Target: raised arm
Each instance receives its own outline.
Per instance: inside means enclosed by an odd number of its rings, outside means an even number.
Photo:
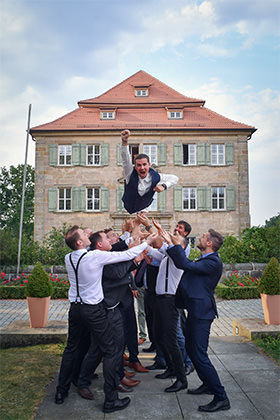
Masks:
[[[126,179],[127,183],[131,174],[133,170],[133,166],[131,156],[129,152],[128,141],[128,139],[130,135],[130,131],[128,130],[123,130],[121,133],[122,146],[121,147],[121,154],[123,170],[123,175]]]

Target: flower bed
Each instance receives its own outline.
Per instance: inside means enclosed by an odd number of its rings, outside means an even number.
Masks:
[[[28,279],[29,275],[25,275],[25,273],[20,274],[18,277],[7,279],[5,273],[1,272],[0,275],[0,299],[25,299],[25,284],[28,283]],[[64,299],[68,297],[68,290],[70,285],[67,276],[63,276],[59,278],[58,275],[50,274],[50,280],[53,286],[53,292],[51,298],[54,299]]]
[[[241,277],[239,273],[236,271],[231,274],[227,278],[222,280],[222,282],[218,284],[215,290],[216,295],[222,298],[227,299],[248,299],[259,298],[260,294],[258,290],[258,278],[256,277],[254,278],[248,275]]]

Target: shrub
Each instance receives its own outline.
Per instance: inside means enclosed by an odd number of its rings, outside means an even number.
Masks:
[[[257,286],[228,286],[222,283],[219,283],[216,288],[215,291],[216,295],[224,299],[253,299],[261,297],[258,289]]]
[[[51,296],[52,294],[52,286],[49,280],[49,277],[45,270],[40,262],[37,262],[32,272],[28,279],[28,281],[25,286],[25,293],[27,297],[37,297],[41,298]]]
[[[280,293],[280,267],[278,262],[276,258],[272,257],[268,263],[265,269],[259,282],[258,288],[260,293],[271,295],[279,295]]]

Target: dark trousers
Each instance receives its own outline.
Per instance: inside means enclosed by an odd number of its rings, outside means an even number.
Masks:
[[[216,399],[219,400],[224,400],[227,396],[216,371],[209,358],[207,352],[209,341],[210,330],[213,320],[192,318],[188,316],[186,322],[183,327],[186,340],[186,350],[193,363],[200,380],[213,392]]]
[[[167,295],[156,296],[155,315],[154,313],[155,321],[155,334],[156,344],[163,352],[168,369],[174,373],[178,380],[184,383],[186,380],[185,369],[182,354],[178,344],[177,334],[179,314],[178,308],[175,305],[175,296]]]
[[[155,293],[145,289],[144,296],[144,305],[146,321],[149,338],[150,342],[154,344],[155,344],[154,331],[154,319],[155,303],[156,295]]]
[[[66,346],[63,353],[58,382],[57,391],[67,395],[72,380],[77,383],[78,378],[82,361],[89,348],[90,342],[90,333],[82,317],[81,304],[76,304],[72,303],[69,310],[68,317],[68,337]]]
[[[124,334],[123,319],[120,311],[118,307],[107,310],[108,314],[108,320],[111,325],[112,329],[113,338],[116,355],[116,380],[117,386],[124,377],[123,357],[124,343]],[[93,342],[93,349],[91,354],[93,370],[92,375],[100,363],[102,359],[103,355],[98,342]]]
[[[138,356],[139,352],[138,351],[138,337],[136,317],[135,312],[134,305],[134,301],[133,294],[129,288],[125,296],[125,300],[120,308],[123,319],[125,343],[128,349],[129,353],[129,361],[134,363],[139,361]],[[124,352],[124,346],[123,349]]]
[[[93,368],[93,361],[94,343],[97,342],[104,357],[103,366],[104,387],[105,401],[114,401],[118,398],[118,394],[116,390],[116,369],[117,357],[114,344],[112,331],[103,302],[96,305],[92,305],[82,304],[80,309],[81,313],[81,320],[87,327],[90,332],[91,340],[90,348],[83,361],[81,366],[80,375],[78,381],[78,387],[83,388],[88,387],[91,383]]]

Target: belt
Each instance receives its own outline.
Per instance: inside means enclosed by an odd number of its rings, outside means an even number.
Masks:
[[[175,297],[175,295],[169,294],[163,294],[159,295],[156,295],[158,299],[159,298],[171,298]]]

